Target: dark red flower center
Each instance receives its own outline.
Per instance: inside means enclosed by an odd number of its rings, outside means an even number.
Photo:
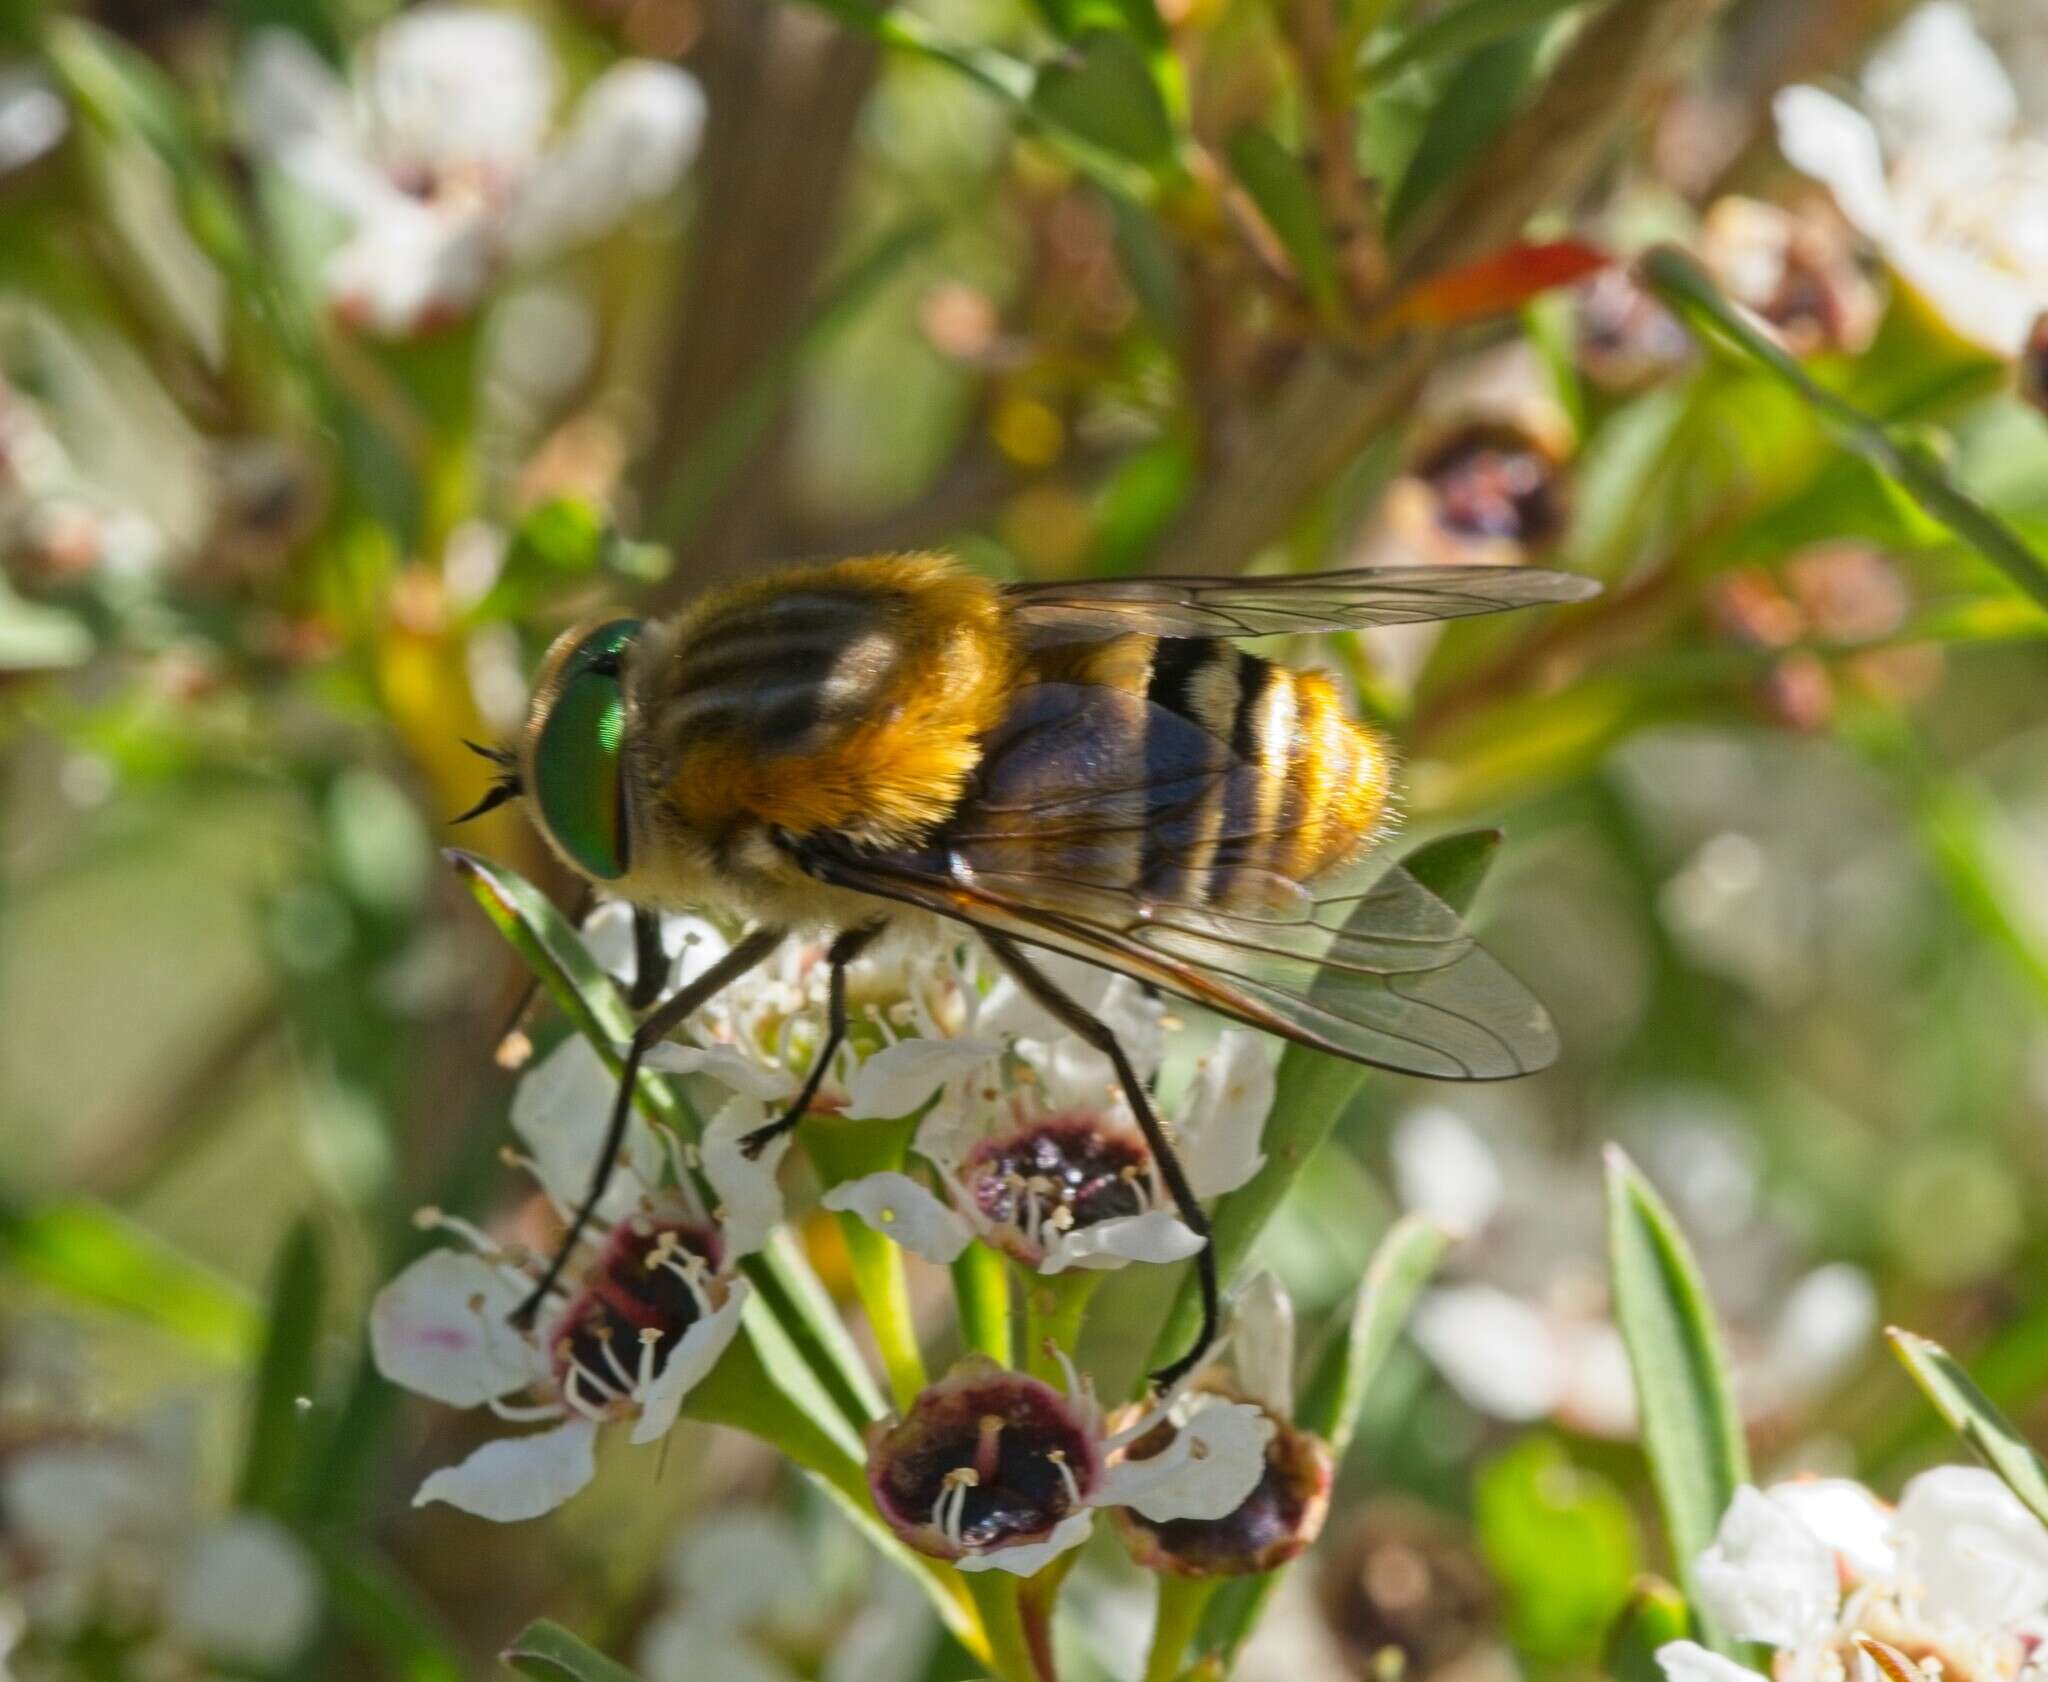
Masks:
[[[1224,1576],[1269,1571],[1299,1555],[1317,1538],[1326,1515],[1334,1470],[1327,1447],[1311,1435],[1276,1420],[1279,1427],[1268,1443],[1260,1481],[1240,1506],[1224,1518],[1154,1521],[1128,1507],[1116,1510],[1115,1519],[1140,1564],[1191,1576]],[[1129,1446],[1125,1458],[1142,1461],[1164,1452],[1178,1434],[1178,1426],[1164,1421]]]
[[[1415,473],[1436,491],[1440,523],[1454,536],[1537,545],[1557,535],[1563,523],[1557,472],[1551,459],[1525,435],[1510,426],[1471,426],[1440,445],[1419,463]]]
[[[643,1350],[652,1348],[652,1370],[658,1371],[677,1341],[704,1315],[705,1294],[722,1259],[717,1232],[708,1226],[631,1217],[612,1230],[599,1259],[553,1328],[550,1347],[557,1381],[566,1391],[573,1382],[582,1399],[598,1405],[631,1393],[643,1366]]]
[[[994,1225],[1015,1229],[1036,1246],[1043,1231],[1084,1227],[1113,1218],[1139,1214],[1150,1206],[1150,1153],[1140,1138],[1119,1128],[1105,1127],[1098,1115],[1082,1112],[1037,1120],[1027,1127],[983,1141],[969,1154],[962,1177],[981,1214]]]

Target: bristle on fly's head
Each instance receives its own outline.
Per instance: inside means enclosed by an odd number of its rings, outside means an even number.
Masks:
[[[510,750],[486,746],[465,738],[464,743],[470,750],[500,768],[500,774],[483,795],[472,807],[451,820],[451,824],[462,824],[482,816],[507,802],[523,795],[524,787],[517,770],[517,755]]]

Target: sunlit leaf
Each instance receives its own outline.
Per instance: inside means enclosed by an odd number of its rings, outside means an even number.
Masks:
[[[1475,1483],[1475,1523],[1482,1552],[1507,1595],[1507,1624],[1518,1648],[1546,1661],[1592,1664],[1613,1621],[1627,1600],[1639,1560],[1634,1516],[1625,1497],[1609,1481],[1574,1463],[1556,1438],[1535,1434],[1482,1468]]]
[[[1285,249],[1304,288],[1326,318],[1334,318],[1340,310],[1336,256],[1313,183],[1304,164],[1263,128],[1245,127],[1232,136],[1227,149],[1231,169]]]
[[[1248,1183],[1218,1200],[1211,1214],[1213,1244],[1220,1278],[1230,1281],[1303,1169],[1353,1102],[1371,1071],[1364,1065],[1291,1043],[1282,1055],[1276,1075],[1276,1094],[1262,1142],[1267,1161]],[[1479,830],[1440,838],[1411,852],[1400,863],[1416,880],[1462,914],[1468,910],[1503,841],[1500,830]],[[1147,1369],[1161,1366],[1183,1350],[1200,1328],[1200,1304],[1196,1280],[1187,1278],[1154,1344]]]
[[[1615,1316],[1627,1347],[1642,1421],[1642,1437],[1669,1536],[1671,1552],[1690,1591],[1695,1562],[1710,1543],[1737,1488],[1749,1480],[1747,1450],[1718,1331],[1698,1268],[1669,1210],[1629,1159],[1612,1145],[1607,1152],[1608,1230]],[[1733,1655],[1737,1647],[1702,1614],[1701,1638]]]
[[[501,1655],[506,1665],[539,1682],[637,1682],[634,1673],[597,1651],[561,1625],[547,1618],[530,1623]]]
[[[84,1199],[53,1201],[24,1212],[0,1211],[0,1260],[32,1279],[86,1303],[118,1310],[172,1333],[210,1355],[236,1364],[253,1358],[263,1339],[263,1319],[247,1292],[108,1207]]]
[[[2048,1525],[2048,1465],[1942,1346],[1896,1327],[1886,1333],[1892,1348],[1932,1404],[1978,1458],[1997,1473],[2035,1515]]]
[[[1097,30],[1080,36],[1070,53],[1041,67],[1032,96],[1032,108],[1060,127],[1101,148],[1152,170],[1170,164],[1175,146],[1173,126],[1145,51],[1131,35],[1119,30]]]
[[[1557,15],[1579,9],[1588,0],[1465,0],[1431,12],[1423,22],[1401,34],[1369,58],[1363,69],[1364,78],[1375,83],[1413,67],[1441,63],[1500,40]]]

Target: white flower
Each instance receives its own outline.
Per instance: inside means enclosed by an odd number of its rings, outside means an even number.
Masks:
[[[179,1633],[207,1655],[233,1666],[262,1670],[276,1669],[301,1651],[313,1635],[321,1607],[317,1572],[303,1545],[277,1521],[262,1514],[240,1512],[209,1527],[191,1542],[171,1594],[168,1614]]]
[[[1783,89],[1774,104],[1780,148],[1794,165],[1828,186],[1847,219],[1877,246],[1900,275],[1925,295],[1955,330],[2005,358],[2017,356],[2035,319],[2048,307],[2048,139],[2020,131],[2015,90],[1958,0],[1938,0],[1915,11],[1871,61],[1860,85],[1864,112],[1814,87]]]
[[[716,1205],[704,1208],[686,1165],[649,1126],[633,1127],[595,1232],[585,1238],[532,1331],[519,1329],[510,1317],[533,1287],[538,1260],[451,1218],[428,1211],[426,1221],[455,1233],[468,1248],[433,1250],[406,1268],[378,1294],[371,1311],[372,1357],[387,1379],[450,1406],[486,1406],[513,1423],[547,1422],[546,1429],[494,1441],[424,1481],[416,1502],[445,1501],[486,1518],[508,1521],[538,1516],[576,1494],[595,1474],[595,1438],[601,1423],[630,1421],[633,1444],[656,1442],[671,1429],[690,1390],[711,1371],[739,1331],[750,1289],[733,1264],[764,1244],[781,1208],[772,1180],[784,1145],[750,1161],[737,1142],[766,1118],[757,1102],[735,1097],[705,1129],[700,1164]],[[532,1154],[521,1158],[565,1218],[582,1196],[613,1104],[614,1079],[586,1042],[573,1037],[527,1074],[513,1102],[513,1126]]]
[[[1839,1585],[1834,1554],[1794,1511],[1753,1487],[1739,1488],[1717,1531],[1715,1542],[1698,1560],[1695,1569],[1701,1608],[1739,1638],[1766,1642],[1782,1648],[1799,1647],[1824,1635],[1834,1623],[1839,1600]]]
[[[69,109],[38,71],[22,66],[0,66],[0,178],[29,164],[48,153],[62,140],[69,128]]]
[[[244,126],[255,145],[347,219],[352,231],[330,259],[326,282],[339,310],[378,334],[407,335],[468,312],[501,266],[540,261],[600,234],[674,187],[694,153],[703,121],[703,96],[692,78],[676,67],[642,60],[618,64],[591,84],[558,134],[556,66],[540,29],[515,13],[465,5],[427,5],[404,13],[374,34],[359,55],[351,85],[344,86],[298,36],[277,29],[257,36],[245,65],[239,94]]]
[[[1902,1574],[1916,1589],[1924,1612],[1937,1622],[1986,1629],[2010,1625],[2048,1608],[2048,1533],[1995,1474],[1982,1468],[1946,1467],[1923,1473],[1906,1487],[1892,1525]]]

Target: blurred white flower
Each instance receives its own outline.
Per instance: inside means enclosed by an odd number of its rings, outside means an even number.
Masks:
[[[1801,1680],[1856,1673],[1851,1645],[1857,1634],[1870,1634],[1912,1653],[1939,1652],[1944,1672],[1983,1679],[2017,1677],[2038,1640],[2039,1619],[2048,1609],[2048,1533],[1993,1472],[1946,1466],[1913,1479],[1895,1512],[1848,1480],[1806,1480],[1739,1491],[1696,1569],[1700,1608],[1738,1639],[1760,1641],[1775,1651],[1774,1674]],[[1746,1682],[1754,1674],[1687,1641],[1661,1648],[1658,1657],[1671,1682]]]
[[[673,188],[693,157],[703,122],[703,97],[695,81],[676,66],[640,60],[618,63],[592,83],[558,131],[556,66],[541,30],[516,13],[462,5],[429,5],[405,12],[370,37],[346,86],[297,35],[275,29],[256,37],[243,71],[239,102],[250,141],[350,221],[351,233],[329,260],[326,283],[340,313],[376,334],[414,334],[466,314],[501,267],[540,261],[600,235]]]
[[[70,126],[69,110],[64,101],[37,70],[24,66],[0,66],[0,178],[32,163],[52,150],[64,137]]]
[[[2022,128],[2013,84],[1958,0],[1937,0],[1916,10],[1870,60],[1861,80],[1861,110],[1815,87],[1798,86],[1782,90],[1774,104],[1780,149],[1795,166],[1827,185],[1848,220],[1878,247],[1899,275],[1926,296],[1957,332],[2007,359],[2018,356],[2037,317],[2048,309],[2048,138]]]
[[[467,1247],[429,1251],[382,1288],[371,1309],[371,1352],[385,1378],[456,1408],[484,1405],[511,1423],[547,1422],[543,1431],[495,1440],[424,1481],[415,1502],[445,1501],[486,1518],[510,1521],[538,1516],[573,1496],[594,1477],[597,1429],[607,1422],[630,1422],[635,1445],[658,1441],[673,1425],[690,1390],[712,1370],[737,1333],[750,1289],[734,1265],[763,1244],[781,1209],[773,1178],[785,1144],[752,1161],[738,1143],[766,1118],[757,1102],[735,1096],[706,1127],[698,1162],[717,1205],[706,1209],[695,1189],[695,1176],[665,1135],[643,1123],[632,1128],[595,1232],[586,1236],[531,1330],[515,1327],[510,1318],[532,1288],[539,1259],[452,1218],[427,1210],[423,1221],[454,1233]],[[523,1077],[512,1107],[512,1126],[531,1154],[515,1159],[530,1170],[564,1220],[581,1199],[607,1124],[616,1082],[587,1042],[573,1035]]]

